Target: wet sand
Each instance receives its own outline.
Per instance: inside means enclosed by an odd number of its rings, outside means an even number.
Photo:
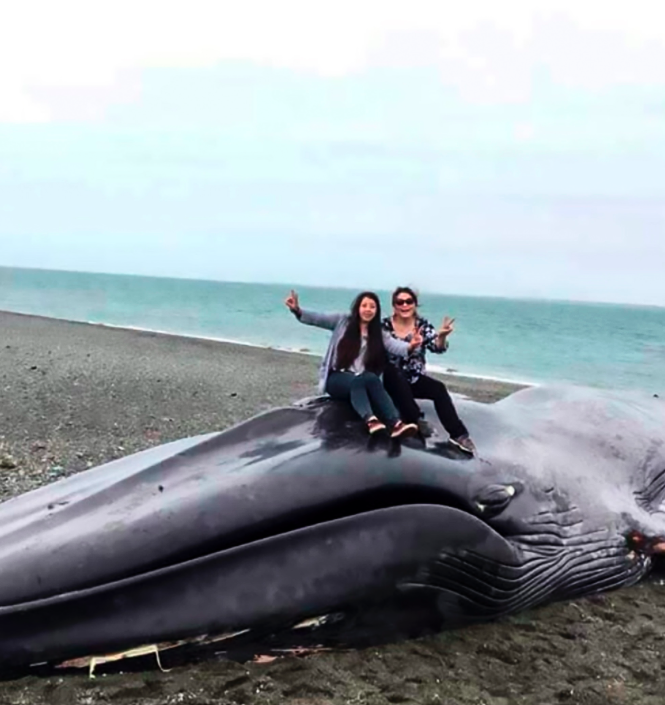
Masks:
[[[213,660],[163,673],[157,671],[105,674],[102,668],[94,681],[82,676],[30,678],[0,684],[0,704],[116,703],[121,705],[293,703],[303,705],[414,703],[420,705],[491,705],[576,703],[592,705],[610,703],[660,704],[665,701],[665,588],[657,578],[630,589],[523,613],[500,623],[447,632],[436,637],[357,652],[321,654],[263,664],[239,664]],[[0,501],[106,461],[173,439],[223,429],[260,411],[315,394],[317,361],[314,357],[243,346],[0,313],[0,386]],[[450,390],[489,403],[516,390],[517,386],[493,381],[446,377]]]

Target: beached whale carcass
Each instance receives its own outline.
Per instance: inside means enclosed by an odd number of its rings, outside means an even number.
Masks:
[[[212,645],[215,652],[248,655],[299,647],[353,646],[399,639],[507,615],[535,605],[630,585],[648,573],[653,557],[665,546],[665,405],[662,400],[643,395],[574,388],[532,388],[491,405],[459,400],[480,452],[471,460],[447,446],[443,432],[435,442],[370,440],[347,406],[320,398],[262,414],[228,430],[166,444],[75,475],[0,504],[0,672],[45,663],[53,665],[130,650],[171,654]],[[436,416],[426,407],[430,422],[436,426]]]

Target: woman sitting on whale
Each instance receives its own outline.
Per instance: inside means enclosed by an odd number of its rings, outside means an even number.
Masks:
[[[397,357],[405,357],[422,342],[417,334],[408,343],[394,339],[382,330],[379,298],[372,292],[363,292],[356,297],[349,314],[321,314],[301,309],[297,293],[292,291],[284,302],[290,311],[304,324],[319,327],[334,331],[321,365],[319,377],[319,391],[328,393],[332,398],[349,401],[356,412],[367,425],[370,435],[385,430],[389,427],[393,438],[410,436],[418,432],[415,423],[403,423],[390,397],[384,389],[381,377],[387,361],[387,352]]]
[[[448,337],[453,331],[454,319],[444,318],[441,328],[437,331],[429,321],[418,314],[418,297],[410,287],[398,287],[392,294],[393,314],[382,321],[383,331],[390,334],[396,342],[409,342],[415,335],[423,342],[411,350],[407,357],[390,355],[390,363],[386,368],[384,378],[385,387],[405,420],[424,426],[416,399],[433,399],[436,412],[443,426],[450,436],[449,442],[466,453],[473,455],[476,450],[467,429],[457,413],[452,400],[444,383],[426,374],[426,350],[436,353],[444,353],[448,348]]]

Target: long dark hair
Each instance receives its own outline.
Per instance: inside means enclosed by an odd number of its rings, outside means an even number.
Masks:
[[[378,374],[382,372],[386,363],[386,351],[383,341],[381,325],[381,308],[379,298],[374,292],[367,291],[359,294],[354,301],[351,308],[350,318],[343,335],[338,344],[336,354],[336,367],[341,370],[348,369],[359,354],[361,341],[360,325],[361,321],[359,311],[362,300],[368,298],[376,303],[376,313],[373,319],[369,322],[367,333],[367,346],[364,357],[364,365],[366,370]]]

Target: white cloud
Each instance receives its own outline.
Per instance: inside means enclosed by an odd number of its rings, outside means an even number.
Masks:
[[[0,121],[44,121],[50,119],[49,102],[54,90],[95,89],[101,115],[105,104],[136,97],[134,88],[123,85],[131,70],[159,66],[209,66],[225,60],[243,60],[335,77],[377,66],[436,66],[444,83],[456,87],[466,100],[477,102],[521,101],[529,98],[535,81],[545,76],[557,84],[595,90],[622,84],[665,84],[665,20],[661,0],[635,0],[629,4],[619,0],[542,0],[537,5],[531,0],[467,0],[464,4],[431,0],[339,0],[325,3],[308,0],[245,0],[240,3],[215,0],[190,0],[186,3],[151,0],[21,0],[4,9],[0,34]],[[99,117],[85,112],[79,118]]]

